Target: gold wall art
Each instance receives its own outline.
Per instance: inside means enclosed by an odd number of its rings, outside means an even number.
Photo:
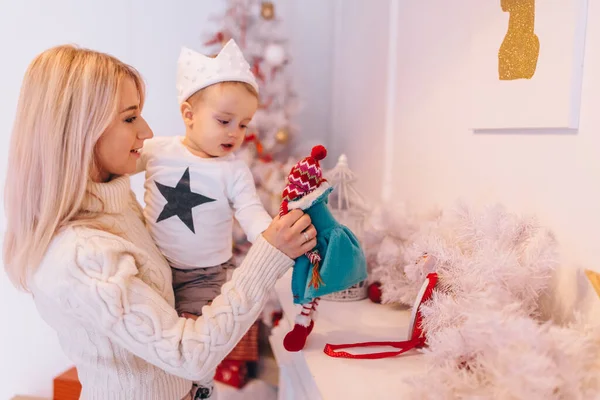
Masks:
[[[535,0],[501,0],[501,7],[502,11],[509,13],[508,29],[498,53],[498,71],[500,80],[531,79],[535,74],[540,48],[540,42],[538,36],[534,33],[535,19]]]
[[[591,0],[478,0],[471,3],[469,11],[470,47],[467,55],[468,73],[465,77],[470,98],[470,127],[474,132],[489,133],[562,133],[571,134],[577,132],[579,125],[588,4]],[[463,58],[458,55],[456,61],[462,68]]]

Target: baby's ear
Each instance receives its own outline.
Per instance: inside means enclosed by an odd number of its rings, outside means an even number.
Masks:
[[[190,103],[186,102],[183,102],[180,106],[180,112],[184,122],[186,126],[191,126],[192,122],[193,124],[193,119],[194,115],[193,108]]]

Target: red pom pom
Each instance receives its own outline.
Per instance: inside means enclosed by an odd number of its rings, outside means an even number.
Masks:
[[[368,296],[371,301],[375,303],[381,303],[381,298],[382,294],[381,287],[381,283],[379,282],[372,282],[368,287]]]
[[[323,159],[327,156],[327,151],[325,147],[321,145],[318,145],[312,148],[311,157],[318,161],[322,160]]]

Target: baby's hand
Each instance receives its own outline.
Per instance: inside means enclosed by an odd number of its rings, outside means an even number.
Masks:
[[[311,223],[310,216],[295,208],[283,217],[277,216],[268,228],[263,233],[263,237],[272,245],[292,259],[294,259],[311,250],[316,246],[316,239],[317,233],[315,228]]]

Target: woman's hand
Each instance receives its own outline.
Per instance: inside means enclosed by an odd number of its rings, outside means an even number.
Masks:
[[[292,259],[296,259],[303,254],[313,249],[316,245],[316,239],[317,233],[315,228],[311,222],[310,216],[295,208],[283,217],[276,216],[272,223],[263,233],[263,237],[272,245]]]

